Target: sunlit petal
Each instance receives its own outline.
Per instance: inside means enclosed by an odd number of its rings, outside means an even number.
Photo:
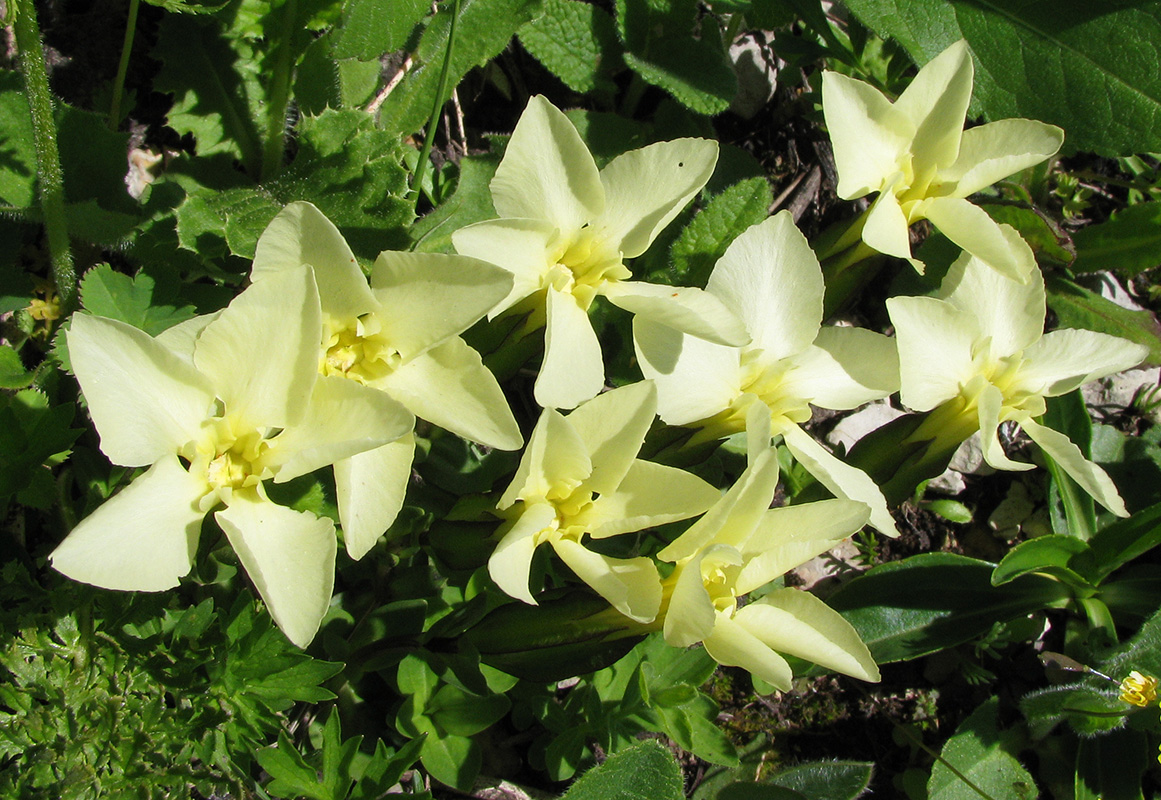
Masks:
[[[656,390],[652,382],[642,381],[601,394],[581,406],[568,416],[568,422],[583,442],[592,463],[592,472],[584,484],[592,491],[602,493],[610,492],[617,488],[632,466],[655,415],[656,401]]]
[[[721,665],[740,667],[781,691],[789,691],[793,675],[785,659],[745,628],[724,614],[719,614],[711,634],[702,641],[708,654]]]
[[[911,148],[917,171],[948,166],[954,162],[959,152],[964,123],[972,92],[973,76],[973,65],[966,41],[960,40],[949,47],[923,67],[895,103],[895,110],[909,119],[915,132]]]
[[[913,265],[918,264],[912,257],[909,234],[909,221],[891,190],[887,189],[873,203],[865,222],[862,234],[863,242],[881,253],[912,261]]]
[[[571,539],[559,539],[552,542],[557,554],[580,579],[609,602],[617,611],[638,622],[649,623],[655,618],[660,606],[662,594],[660,578],[652,559],[640,557],[625,559],[615,558],[591,551]]]
[[[529,589],[530,570],[533,554],[539,542],[537,535],[546,529],[555,519],[556,511],[549,503],[533,503],[527,507],[499,542],[488,563],[489,576],[507,595],[531,604],[537,604]]]
[[[949,239],[958,246],[982,260],[1008,278],[1015,281],[1027,282],[1036,268],[1034,259],[1029,259],[1022,249],[1014,248],[999,226],[985,211],[963,199],[951,197],[938,197],[925,202],[925,217]]]
[[[569,409],[598,394],[604,383],[604,366],[600,345],[587,313],[570,294],[549,289],[547,293],[547,320],[543,363],[534,385],[534,396],[540,407]]]
[[[498,503],[498,509],[504,510],[510,507],[519,499],[531,502],[546,499],[551,491],[557,499],[567,496],[590,476],[593,468],[586,444],[569,421],[553,409],[545,409],[530,437],[515,476]]]
[[[451,237],[458,253],[485,261],[501,267],[513,274],[513,286],[509,293],[489,314],[490,319],[517,302],[541,289],[548,270],[555,262],[552,257],[553,242],[558,238],[558,230],[552,223],[536,219],[500,219],[481,222],[458,229]]]
[[[978,401],[978,410],[982,455],[987,464],[996,469],[1024,471],[1032,469],[1033,465],[1008,459],[998,438],[998,431],[1003,403],[1003,396],[999,389],[986,383],[980,391]]]
[[[1020,422],[1021,429],[1037,444],[1086,492],[1103,506],[1117,516],[1128,518],[1129,514],[1116,487],[1106,472],[1096,464],[1086,459],[1078,447],[1062,433],[1028,419]]]
[[[410,477],[415,445],[414,435],[409,433],[394,442],[335,462],[334,471],[338,509],[346,549],[352,559],[359,560],[370,550],[394,522],[403,504]]]
[[[911,125],[892,105],[882,93],[865,83],[835,72],[825,71],[822,80],[823,109],[827,127],[832,143],[835,162],[839,176],[838,195],[845,199],[855,199],[884,188],[885,181],[897,170],[900,156],[907,148],[913,131]]]
[[[741,320],[717,297],[701,289],[625,281],[608,284],[601,292],[614,305],[650,321],[717,344],[738,346],[750,343],[750,336]]]
[[[658,395],[658,414],[669,425],[682,425],[708,418],[728,407],[741,392],[740,349],[710,343],[638,317],[633,324],[635,351],[644,376],[656,383]]]
[[[573,520],[574,524],[583,526],[594,538],[602,538],[628,532],[636,531],[691,517],[706,511],[721,495],[713,485],[684,470],[635,459],[628,472],[615,490],[600,495],[584,515]]]
[[[901,381],[901,399],[909,408],[919,411],[927,411],[959,394],[961,383],[968,381],[973,373],[973,346],[979,336],[978,323],[969,315],[947,302],[928,297],[895,297],[887,301],[888,312],[896,331]]]
[[[1060,128],[1037,121],[1024,119],[1005,119],[972,128],[963,133],[958,156],[954,164],[940,171],[939,180],[955,183],[954,195],[966,197],[1028,167],[1038,164],[1055,155],[1063,143],[1064,133]]]
[[[811,404],[828,409],[852,409],[872,400],[884,397],[899,389],[899,355],[895,341],[881,334],[860,328],[822,327],[813,345],[795,357],[795,367],[786,384],[787,391],[807,399]]]
[[[1057,396],[1068,392],[1086,383],[1136,366],[1148,355],[1148,348],[1118,337],[1092,331],[1077,329],[1063,329],[1048,333],[1024,351],[1024,361],[1021,366],[1018,379],[1022,388],[1048,396]]]
[[[702,562],[707,559],[720,564],[740,565],[743,559],[736,549],[722,545],[712,545],[697,553],[687,561],[676,568],[679,572],[665,616],[663,628],[664,637],[669,644],[676,647],[688,647],[701,641],[712,633],[717,617],[713,604],[705,585],[702,570]]]

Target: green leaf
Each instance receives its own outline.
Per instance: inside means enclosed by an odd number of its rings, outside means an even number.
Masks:
[[[71,402],[50,407],[47,397],[35,389],[23,389],[12,395],[0,392],[0,501],[14,494],[29,484],[33,476],[51,456],[67,451],[82,430],[70,428],[77,406]]]
[[[317,800],[332,800],[331,796],[321,792],[315,768],[307,764],[284,731],[280,731],[277,746],[256,751],[255,756],[261,767],[270,774],[272,781],[264,789],[275,797],[292,798],[303,796]]]
[[[1131,278],[1161,263],[1161,202],[1146,202],[1124,208],[1116,212],[1105,222],[1081,229],[1072,236],[1078,254],[1071,270],[1080,273],[1109,270],[1125,278]]]
[[[1117,336],[1142,344],[1150,349],[1146,359],[1147,363],[1161,363],[1161,326],[1154,315],[1147,311],[1134,311],[1126,309],[1095,293],[1058,276],[1046,276],[1047,298],[1048,307],[1058,316],[1059,328],[1082,328]]]
[[[771,784],[791,789],[812,800],[854,800],[866,792],[872,776],[873,764],[866,762],[842,761],[823,761],[803,764],[779,771],[768,780]]]
[[[992,587],[990,578],[994,565],[962,556],[944,553],[929,553],[878,566],[851,581],[829,598],[828,604],[840,612],[856,629],[878,663],[912,659],[965,642],[990,630],[994,624],[1066,602],[1071,594],[1067,587],[1047,577],[1026,574],[1001,587]]]
[[[412,766],[419,757],[424,739],[420,738],[411,741],[392,754],[383,741],[379,740],[370,762],[349,795],[348,800],[382,800],[399,780],[403,773]]]
[[[1021,710],[1028,721],[1032,736],[1038,739],[1048,735],[1059,723],[1067,721],[1071,728],[1082,735],[1092,735],[1116,728],[1124,724],[1124,716],[1127,712],[1127,704],[1117,699],[1115,691],[1103,688],[1104,681],[1101,688],[1076,683],[1053,687],[1028,694],[1020,702]]]
[[[101,264],[86,272],[80,283],[81,300],[84,308],[91,313],[127,323],[155,336],[173,325],[191,318],[195,315],[193,306],[177,307],[165,304],[155,304],[155,280],[144,272],[132,277],[116,272],[107,264]]]
[[[1147,735],[1142,731],[1127,729],[1119,729],[1103,735],[1079,739],[1076,761],[1075,800],[1114,800],[1144,800],[1141,782],[1146,768],[1153,760],[1154,753],[1150,751]]]
[[[437,780],[464,792],[469,790],[479,773],[482,763],[482,754],[479,746],[472,738],[450,735],[428,735],[423,741],[420,758],[425,769]]]
[[[346,0],[334,48],[335,58],[355,58],[365,61],[376,60],[382,55],[404,48],[416,27],[427,14],[432,4],[426,0]]]
[[[413,64],[407,75],[391,93],[381,107],[380,114],[385,130],[393,134],[410,134],[422,128],[430,116],[446,51],[450,27],[451,4],[443,3],[429,22],[412,57]],[[456,86],[471,68],[484,65],[503,50],[517,30],[534,15],[541,0],[464,0],[457,26],[457,37],[449,70],[449,86]]]
[[[613,17],[597,6],[578,0],[545,0],[543,13],[521,28],[519,34],[521,44],[548,69],[576,92],[585,93],[597,91],[611,93],[616,90],[610,76],[624,67]]]
[[[217,11],[227,5],[230,0],[144,0],[149,4],[162,8],[167,11],[173,13],[205,14]]]
[[[451,734],[459,736],[471,736],[484,730],[500,720],[509,710],[511,703],[504,694],[496,694],[481,696],[464,690],[452,685],[445,685],[439,689],[426,705],[424,711],[439,727]]]
[[[726,786],[716,795],[715,800],[815,800],[789,788],[770,784],[763,784],[751,782],[736,782]]]
[[[601,765],[586,772],[564,795],[564,800],[681,800],[684,796],[680,770],[672,754],[656,742],[648,741],[615,752]]]
[[[461,159],[459,179],[454,192],[435,209],[416,222],[410,229],[416,252],[454,252],[451,236],[455,231],[470,224],[496,217],[489,185],[500,161],[499,155],[484,154],[479,156],[469,156]]]
[[[32,372],[25,370],[19,355],[14,349],[7,345],[0,345],[0,389],[22,389],[31,385],[34,376]]]
[[[1065,128],[1065,154],[1088,149],[1106,156],[1127,155],[1161,149],[1161,69],[1155,43],[1161,35],[1161,5],[1155,2],[1108,4],[1096,15],[1087,4],[1078,2],[1048,4],[1032,0],[851,0],[847,5],[858,18],[878,35],[898,40],[918,63],[925,63],[957,40],[967,38],[977,61],[974,108],[991,120],[1020,117],[1042,120]]]
[[[23,82],[18,72],[9,70],[0,71],[0,177],[0,203],[22,209],[31,207],[36,199],[36,163],[32,125],[28,102],[23,93]]]
[[[994,586],[1004,585],[1023,575],[1035,572],[1041,572],[1057,576],[1070,585],[1079,589],[1091,589],[1093,585],[1090,577],[1095,571],[1095,560],[1088,546],[1083,540],[1067,535],[1047,535],[1020,543],[1009,551],[992,573],[991,581]]]
[[[997,727],[998,699],[993,697],[976,709],[959,727],[942,749],[939,761],[935,764],[927,787],[929,800],[979,800],[981,792],[995,800],[1034,800],[1039,794],[1032,777],[1008,750]],[[974,786],[969,786],[962,778],[969,780]],[[949,766],[960,773],[955,774]]]
[[[774,198],[768,182],[763,176],[739,181],[708,201],[692,220],[682,231],[670,249],[674,282],[685,285],[704,286],[713,267],[732,241],[745,230],[766,218]]]
[[[1098,531],[1088,543],[1098,565],[1095,576],[1098,583],[1115,570],[1161,543],[1161,503],[1135,513],[1132,517],[1115,522]]]

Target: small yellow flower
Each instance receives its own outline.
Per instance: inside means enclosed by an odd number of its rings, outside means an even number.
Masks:
[[[1121,682],[1119,699],[1123,701],[1142,708],[1152,704],[1157,698],[1158,679],[1146,676],[1137,671],[1133,670],[1128,677]]]

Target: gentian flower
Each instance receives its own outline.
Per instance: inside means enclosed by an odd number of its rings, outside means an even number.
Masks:
[[[55,569],[76,580],[113,590],[158,591],[174,587],[191,568],[203,519],[211,510],[276,622],[294,644],[305,647],[314,636],[330,603],[337,543],[332,521],[277,505],[266,496],[265,481],[283,482],[400,437],[408,431],[414,420],[389,397],[349,381],[318,376],[317,335],[322,321],[314,278],[309,267],[300,266],[245,289],[221,313],[191,321],[155,339],[125,323],[85,314],[74,314],[68,336],[70,359],[100,438],[100,448],[115,465],[150,468],[81,522],[49,557]]]
[[[531,296],[528,306],[538,324],[546,325],[544,359],[533,390],[541,407],[570,408],[596,395],[604,384],[604,367],[599,344],[587,312],[598,294],[623,309],[722,344],[745,344],[745,333],[735,319],[700,289],[634,282],[623,260],[643,254],[657,235],[702,188],[713,172],[717,156],[717,142],[690,138],[658,143],[620,155],[600,171],[570,120],[542,97],[534,96],[521,116],[490,186],[498,218],[459,229],[452,237],[457,251],[499,265],[514,274],[514,285],[506,298],[489,314],[490,318]]]
[[[738,348],[712,343],[640,317],[634,321],[634,342],[642,372],[657,384],[659,414],[667,424],[700,428],[694,439],[713,440],[747,429],[752,404],[764,404],[769,422],[761,435],[750,428],[749,436],[766,439],[758,446],[767,447],[770,435],[781,436],[789,450],[809,472],[836,495],[863,502],[872,508],[871,524],[884,534],[895,535],[896,529],[881,492],[866,474],[840,461],[799,427],[812,417],[812,405],[830,409],[851,409],[898,389],[898,355],[890,338],[864,329],[821,326],[824,287],[820,264],[786,210],[740,234],[717,263],[705,288],[743,321],[752,343]]]
[[[703,517],[657,555],[677,565],[663,585],[663,632],[667,643],[680,648],[700,642],[719,664],[744,668],[782,691],[789,690],[793,673],[781,653],[786,653],[863,680],[879,681],[878,668],[858,634],[844,618],[810,593],[791,588],[774,588],[746,605],[738,600],[840,542],[867,523],[870,510],[864,504],[847,500],[831,500],[770,509],[778,477],[777,453],[767,446],[725,495]]]
[[[1031,251],[1013,228],[1003,225],[1000,230],[1010,251],[1009,260],[1021,262],[1021,271],[1031,276],[1025,284],[996,273],[977,257],[965,252],[950,268],[938,297],[897,297],[886,301],[900,351],[902,403],[917,411],[935,410],[911,439],[930,439],[943,449],[980,431],[984,460],[995,469],[1028,470],[1034,465],[1012,461],[1005,454],[996,433],[1001,423],[1009,421],[1018,426],[1088,493],[1116,515],[1127,516],[1124,504],[1111,480],[1101,468],[1084,458],[1078,447],[1062,434],[1034,421],[1046,411],[1045,398],[1065,394],[1087,382],[1133,367],[1147,355],[1147,348],[1124,339],[1092,331],[1068,329],[1044,333],[1046,307],[1044,283]]]
[[[529,590],[530,566],[535,549],[545,542],[584,581],[621,613],[639,622],[653,621],[661,601],[661,582],[655,565],[648,557],[614,558],[586,548],[585,536],[602,539],[694,516],[708,509],[720,496],[716,488],[688,472],[635,458],[656,413],[656,391],[650,382],[642,382],[600,394],[565,417],[554,409],[543,410],[515,476],[496,507],[509,520],[501,527],[500,540],[488,564],[489,574],[505,593],[530,604],[537,603]]]
[[[316,207],[303,201],[289,204],[268,227],[258,242],[251,276],[256,285],[308,263],[313,268],[321,303],[320,344],[316,346],[317,368],[322,375],[356,382],[392,398],[402,409],[465,438],[501,450],[517,450],[524,441],[496,379],[459,335],[481,318],[511,290],[512,276],[504,270],[468,257],[386,251],[374,262],[369,285],[341,233]],[[357,560],[367,553],[394,520],[402,504],[411,472],[415,443],[410,428],[395,441],[334,462],[339,513],[348,554]]]
[[[958,41],[923,67],[894,104],[868,84],[834,72],[824,72],[822,85],[823,107],[839,176],[838,195],[853,200],[878,191],[862,229],[862,241],[879,252],[909,260],[921,272],[924,265],[911,256],[908,226],[925,218],[956,244],[1014,280],[1028,280],[1029,274],[1020,272],[1023,265],[1013,260],[996,223],[982,210],[968,202],[965,198],[1012,174],[1054,156],[1063,142],[1063,132],[1057,127],[1032,120],[1010,119],[963,130],[973,85],[973,65],[966,41]]]

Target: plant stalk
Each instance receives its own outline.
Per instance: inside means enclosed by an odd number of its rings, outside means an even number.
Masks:
[[[113,86],[113,93],[108,122],[108,127],[113,130],[117,129],[119,124],[124,85],[134,39],[140,2],[140,0],[130,0],[127,22],[119,64]]]
[[[40,201],[54,279],[62,310],[66,315],[75,309],[77,298],[76,274],[70,246],[64,200],[64,179],[60,161],[52,101],[40,32],[32,0],[8,0],[14,8],[13,28],[31,116],[40,190]]]
[[[260,177],[262,182],[270,180],[276,176],[281,169],[285,148],[285,138],[293,68],[292,57],[292,41],[296,32],[295,23],[298,18],[298,0],[287,0],[283,10],[284,15],[280,32],[278,48],[267,111],[267,127],[264,139]]]
[[[429,160],[442,109],[447,100],[447,85],[454,48],[457,26],[460,13],[460,0],[453,0],[453,5],[447,44],[434,103],[412,182],[412,187],[417,209],[421,198],[423,176]]]

